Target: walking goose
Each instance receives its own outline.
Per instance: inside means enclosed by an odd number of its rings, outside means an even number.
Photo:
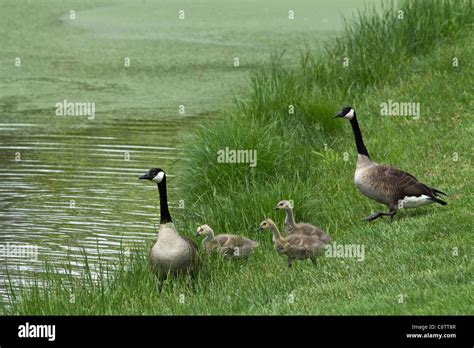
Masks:
[[[163,279],[168,275],[193,274],[199,266],[200,259],[196,243],[190,239],[179,235],[173,223],[168,209],[166,179],[165,172],[159,168],[151,168],[149,172],[138,178],[148,180],[158,183],[157,184],[160,202],[160,224],[157,241],[151,249],[149,256],[150,261],[154,272],[158,278]]]
[[[201,226],[197,229],[196,236],[206,236],[202,242],[207,253],[218,252],[222,253],[225,259],[248,257],[260,243],[238,235],[230,234],[220,234],[215,237],[214,232],[207,224]]]
[[[285,225],[285,231],[286,235],[294,234],[295,233],[302,234],[310,236],[316,236],[322,241],[326,243],[330,241],[332,238],[321,229],[311,224],[307,223],[295,223],[293,212],[293,208],[291,202],[286,200],[281,200],[276,206],[273,210],[283,210],[286,212]]]
[[[355,184],[362,194],[378,202],[388,206],[389,212],[384,212],[380,211],[369,216],[364,220],[371,221],[383,216],[390,216],[391,221],[399,208],[413,208],[428,204],[437,203],[445,206],[447,203],[437,197],[446,194],[436,189],[419,182],[413,175],[393,167],[379,164],[371,160],[368,152],[364,144],[362,136],[357,120],[355,111],[351,106],[346,106],[338,113],[333,118],[341,117],[350,120],[351,125],[354,133],[358,154],[358,158],[354,178]]]
[[[288,267],[291,267],[293,259],[301,259],[299,260],[310,259],[316,265],[316,256],[318,252],[324,249],[325,243],[315,236],[310,236],[299,234],[292,234],[286,237],[282,237],[275,223],[271,219],[267,219],[262,221],[259,227],[259,230],[270,230],[273,235],[273,239],[275,250],[279,253],[287,255],[288,259]]]

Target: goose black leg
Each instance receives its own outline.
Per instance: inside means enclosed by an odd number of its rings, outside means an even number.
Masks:
[[[288,267],[290,268],[292,265],[291,259],[289,257],[288,259]]]
[[[397,211],[396,210],[394,207],[390,207],[390,209],[388,213],[387,213],[390,218],[390,222],[393,222],[393,218],[395,215]]]
[[[158,293],[162,293],[163,289],[163,281],[159,279],[156,276],[155,279],[155,283],[157,290]]]
[[[364,220],[369,221],[369,222],[375,220],[380,217],[385,216],[389,216],[391,221],[393,220],[393,216],[396,214],[396,210],[393,209],[388,212],[380,212],[382,211],[373,214],[365,218]]]
[[[384,212],[378,212],[376,213],[375,213],[365,218],[364,220],[369,221],[369,222],[377,219],[378,218],[383,216],[384,214]]]
[[[316,258],[312,257],[314,258],[311,258],[311,261],[315,267],[316,265]]]

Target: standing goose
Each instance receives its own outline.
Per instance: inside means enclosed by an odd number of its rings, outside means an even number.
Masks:
[[[222,253],[225,259],[240,258],[249,256],[255,248],[259,246],[259,242],[254,241],[244,237],[232,234],[220,234],[215,237],[214,232],[207,224],[201,226],[197,229],[196,236],[206,236],[202,242],[207,253],[218,252]]]
[[[371,221],[383,216],[390,216],[391,221],[399,208],[413,208],[424,205],[435,203],[446,205],[446,202],[438,198],[439,195],[447,195],[436,189],[419,182],[413,175],[393,167],[379,164],[371,160],[363,141],[362,136],[357,120],[355,110],[351,107],[347,106],[334,116],[349,119],[354,133],[358,154],[358,158],[354,178],[355,183],[358,189],[366,196],[378,202],[388,206],[389,212],[384,212],[380,211],[371,215],[366,218],[367,221]]]
[[[293,208],[291,202],[286,200],[281,200],[276,206],[273,210],[283,210],[286,212],[285,225],[285,231],[286,235],[294,234],[295,233],[318,237],[322,241],[326,243],[330,241],[332,238],[321,229],[311,224],[307,223],[295,223],[293,212]]]
[[[310,259],[316,265],[316,254],[325,248],[325,243],[315,236],[310,236],[299,234],[292,234],[286,237],[282,237],[275,223],[271,219],[267,219],[262,221],[259,227],[259,230],[270,230],[273,235],[273,239],[275,250],[279,253],[287,255],[288,259],[288,267],[291,267],[293,259],[301,259],[299,260]]]
[[[188,238],[180,236],[173,223],[168,208],[166,182],[166,176],[164,171],[159,168],[151,168],[149,172],[138,178],[156,182],[158,188],[160,203],[160,224],[157,241],[151,249],[149,256],[153,271],[160,279],[164,279],[168,274],[177,275],[190,273],[191,275],[198,268],[200,259],[197,246],[195,242]]]

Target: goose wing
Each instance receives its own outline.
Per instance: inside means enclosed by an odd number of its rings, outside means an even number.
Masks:
[[[394,193],[397,200],[402,199],[407,196],[417,196],[426,195],[435,199],[438,191],[420,182],[411,174],[396,168],[389,166],[379,165],[377,168],[378,175],[382,178],[382,181],[387,183],[387,188]]]

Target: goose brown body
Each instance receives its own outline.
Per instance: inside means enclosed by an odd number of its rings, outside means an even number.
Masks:
[[[420,199],[420,205],[426,204],[430,201],[433,203],[437,202],[441,204],[446,203],[439,200],[438,196],[443,193],[420,182],[412,175],[406,172],[390,166],[378,164],[372,161],[365,156],[359,155],[357,166],[354,177],[354,181],[359,190],[366,196],[395,209],[406,207],[417,207],[416,202],[411,203],[403,201],[408,197],[419,197],[426,196],[427,202],[425,203]]]
[[[200,262],[198,247],[194,241],[186,237],[180,236],[176,230],[175,226],[171,223],[160,225],[157,241],[151,248],[149,256],[151,266],[154,273],[161,279],[166,278],[167,275],[179,276],[187,273],[192,274],[196,271],[196,265]]]

